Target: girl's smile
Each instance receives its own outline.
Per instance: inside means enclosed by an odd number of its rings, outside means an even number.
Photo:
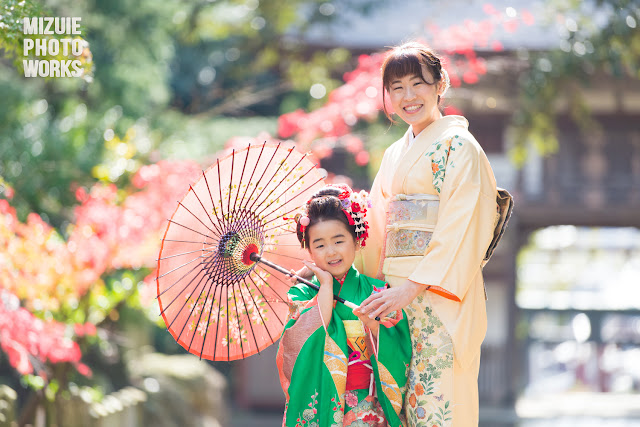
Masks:
[[[327,271],[337,278],[341,278],[350,268],[355,258],[356,243],[354,238],[343,222],[333,219],[318,222],[308,229],[309,241],[309,252],[316,265],[321,269]]]

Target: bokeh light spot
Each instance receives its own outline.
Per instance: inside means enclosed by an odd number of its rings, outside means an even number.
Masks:
[[[365,90],[365,94],[370,98],[376,98],[378,94],[378,89],[372,86],[370,86]]]
[[[113,129],[106,129],[103,136],[105,141],[111,141],[114,137],[115,135]]]
[[[335,7],[333,4],[329,3],[323,3],[319,8],[319,12],[323,15],[328,16],[332,15],[335,11]]]
[[[216,72],[214,68],[210,67],[206,67],[202,68],[198,74],[198,83],[201,85],[205,86],[210,84],[214,81],[216,74]]]
[[[626,24],[631,28],[636,28],[637,24],[636,20],[633,16],[629,15],[626,18]]]
[[[313,98],[318,99],[319,99],[323,98],[326,94],[326,90],[325,86],[319,83],[315,83],[317,84],[312,85],[310,89],[310,94]]]
[[[264,28],[266,24],[266,20],[262,17],[258,16],[258,17],[253,18],[250,25],[255,30],[260,30]]]

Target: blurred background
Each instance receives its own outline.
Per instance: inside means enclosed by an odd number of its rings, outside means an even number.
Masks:
[[[185,352],[164,329],[155,298],[155,265],[162,235],[177,203],[199,173],[229,151],[250,142],[285,140],[312,154],[331,180],[368,190],[385,148],[405,132],[405,125],[391,125],[382,113],[380,65],[387,47],[414,38],[423,40],[444,56],[452,84],[444,104],[445,114],[463,114],[489,157],[499,185],[514,194],[515,210],[503,241],[485,269],[489,330],[483,345],[479,382],[481,426],[640,426],[640,41],[638,0],[440,1],[412,0],[206,0],[200,1],[100,0],[0,0],[0,426],[280,426],[284,400],[277,376],[274,346],[259,355],[234,363],[209,363]],[[82,26],[82,78],[24,78],[22,18],[26,16],[79,16]]]

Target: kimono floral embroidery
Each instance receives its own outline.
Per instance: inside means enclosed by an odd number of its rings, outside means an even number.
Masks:
[[[419,256],[424,254],[431,240],[433,228],[425,228],[425,224],[435,224],[439,202],[435,195],[430,198],[414,198],[410,200],[399,199],[389,203],[387,219],[387,236],[385,246],[385,257]]]
[[[289,300],[289,320],[296,320],[300,317],[301,313],[305,306],[306,302],[302,301],[293,301]]]
[[[308,404],[309,408],[304,410],[301,414],[298,415],[296,427],[302,427],[303,425],[307,425],[310,427],[319,425],[317,422],[312,422],[316,417],[317,413],[317,409],[314,407],[318,404],[317,398],[318,394],[317,390],[311,397],[311,402]]]
[[[371,396],[367,396],[363,398],[362,393],[358,392],[347,392],[345,400],[350,393],[349,399],[354,405],[352,406],[348,404],[345,410],[345,414],[343,420],[343,427],[378,427],[387,426],[382,409],[377,401]]]
[[[427,422],[429,426],[445,427],[451,425],[451,399],[448,383],[453,363],[453,349],[451,341],[441,321],[435,314],[423,296],[418,296],[414,302],[405,309],[408,315],[414,353],[409,374],[408,388],[407,392],[408,398],[405,404],[405,412],[410,425],[422,425]]]
[[[350,391],[347,391],[345,395],[345,400],[346,404],[352,407],[353,407],[357,406],[358,402],[358,400],[357,396],[354,392]]]
[[[424,155],[432,158],[431,162],[433,177],[433,185],[437,192],[440,193],[445,176],[447,166],[451,167],[455,167],[454,163],[447,164],[450,151],[454,151],[463,145],[462,140],[457,134],[453,137],[447,139],[443,142],[435,142],[433,146],[434,148]]]
[[[408,256],[423,255],[431,239],[432,233],[419,230],[400,230],[393,233],[389,233],[385,249],[385,256]]]
[[[311,402],[307,405],[310,407],[304,410],[299,414],[296,420],[296,427],[320,427],[320,421],[316,407],[318,403],[317,398],[319,394],[317,390],[311,397]],[[340,423],[343,419],[342,406],[338,400],[333,409],[334,411],[333,419],[334,423],[331,427],[340,427]],[[330,400],[335,403],[337,399],[333,398]]]

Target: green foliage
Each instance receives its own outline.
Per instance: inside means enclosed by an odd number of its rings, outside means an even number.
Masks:
[[[79,79],[25,79],[19,70],[0,62],[0,97],[5,101],[0,106],[0,177],[16,190],[12,203],[23,220],[29,212],[38,212],[52,225],[64,229],[76,201],[72,190],[80,186],[89,187],[97,179],[126,184],[134,165],[147,163],[157,147],[165,155],[205,157],[216,152],[224,143],[221,138],[243,126],[219,122],[220,115],[244,116],[275,116],[282,112],[312,106],[319,102],[309,95],[310,85],[320,83],[329,91],[337,86],[350,58],[346,49],[320,50],[310,55],[300,40],[305,29],[336,19],[338,12],[327,11],[324,1],[267,2],[230,0],[213,2],[130,0],[74,2],[67,0],[35,2],[10,0],[5,4],[27,16],[80,16],[85,40],[89,41],[94,65],[92,83]],[[0,44],[8,57],[20,60],[22,47],[22,23],[0,28]],[[115,156],[110,134],[136,147],[134,158],[125,159],[129,168],[112,173],[123,156]],[[382,1],[366,2],[350,0],[340,6],[341,10],[353,10],[365,13]],[[249,135],[259,134],[258,125],[271,132],[275,129],[272,121],[249,125]],[[125,138],[132,128],[145,130],[144,137]],[[181,146],[174,141],[186,141]]]
[[[4,54],[8,57],[14,59],[16,68],[22,68],[22,56],[24,35],[23,32],[23,18],[28,17],[43,16],[44,14],[40,5],[34,1],[28,0],[3,0],[3,4],[0,7],[0,49],[4,50]]]
[[[64,228],[65,222],[71,219],[70,210],[76,201],[72,190],[74,186],[90,186],[94,181],[94,168],[105,154],[105,133],[109,128],[123,135],[140,117],[152,115],[159,107],[166,108],[169,99],[168,80],[169,67],[166,60],[171,51],[166,49],[173,40],[167,30],[170,14],[165,3],[146,2],[96,2],[92,4],[76,4],[66,0],[46,6],[48,16],[81,16],[97,65],[94,79],[91,84],[81,79],[26,79],[7,66],[0,64],[0,97],[10,100],[0,107],[0,174],[16,190],[13,203],[22,219],[31,211],[38,212],[55,226]],[[21,43],[13,31],[0,41],[6,46],[8,40],[15,45]],[[25,5],[30,5],[29,14],[45,14],[30,2]]]
[[[637,28],[640,18],[637,0],[621,0],[588,2],[549,0],[547,6],[549,24],[560,26],[561,39],[559,48],[548,51],[525,53],[525,57],[531,65],[528,71],[521,76],[519,101],[512,122],[516,130],[515,145],[511,153],[515,163],[521,165],[525,160],[530,146],[543,154],[556,152],[558,146],[556,119],[558,112],[557,104],[560,99],[566,99],[569,115],[585,135],[600,130],[583,97],[583,90],[593,85],[600,79],[640,79],[640,32]]]
[[[188,112],[206,113],[208,117],[222,114],[245,115],[274,115],[301,107],[313,107],[317,103],[308,94],[310,86],[317,83],[323,84],[328,91],[338,86],[350,56],[346,49],[321,49],[309,54],[309,47],[301,41],[307,29],[337,19],[338,13],[326,10],[326,1],[313,0],[280,2],[228,0],[208,3],[194,3],[187,9],[179,11],[172,17],[179,30],[175,68],[181,72],[171,82],[175,92],[174,105]],[[341,9],[366,12],[382,1],[364,2],[350,0],[341,3]],[[295,97],[297,105],[283,111],[278,108],[284,96],[291,100],[291,89],[301,96]]]
[[[83,73],[82,78],[88,81],[92,80],[92,61],[90,51],[85,40],[81,36],[64,34],[40,35],[34,35],[24,34],[24,18],[36,18],[51,15],[37,3],[25,0],[21,1],[6,0],[4,8],[0,8],[0,47],[8,58],[13,58],[16,69],[23,73],[25,60],[53,60],[64,61],[79,60],[82,66]],[[29,55],[24,55],[27,38],[33,40],[37,39],[44,40],[50,47],[50,41],[54,39],[60,41],[66,39],[67,41],[72,39],[76,42],[80,42],[82,53],[78,56],[74,56],[68,43],[61,44],[59,54],[53,55],[48,51],[43,55],[36,56],[34,47],[30,49]],[[84,27],[80,24],[80,33],[85,32]],[[69,50],[66,55],[62,46]],[[46,77],[47,81],[53,77]]]

